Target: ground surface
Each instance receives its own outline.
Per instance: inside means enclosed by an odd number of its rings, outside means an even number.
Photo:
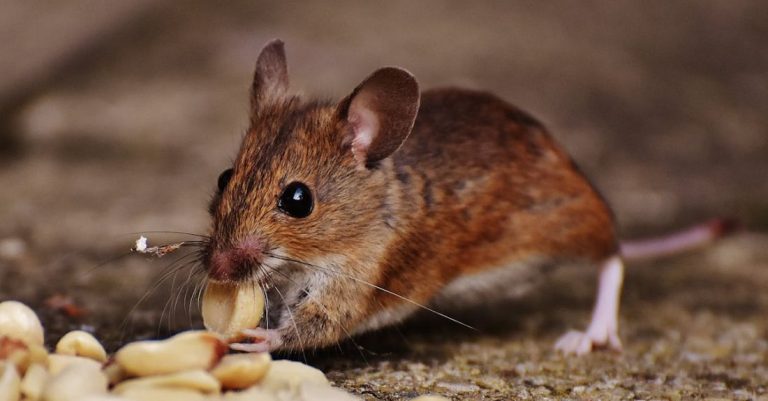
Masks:
[[[126,6],[124,19],[97,9],[105,4],[77,0],[55,6],[26,3],[0,5],[3,57],[18,62],[1,64],[0,78],[20,83],[0,85],[0,118],[0,299],[19,298],[36,307],[44,317],[51,343],[67,330],[85,325],[114,347],[125,341],[164,334],[199,324],[185,267],[151,292],[161,274],[172,271],[171,260],[156,261],[124,255],[138,231],[165,230],[205,233],[207,221],[205,206],[219,172],[229,165],[246,124],[247,90],[254,58],[265,41],[276,36],[286,40],[293,86],[305,92],[340,98],[376,66],[395,64],[410,68],[425,87],[451,84],[492,90],[540,117],[571,152],[615,207],[620,229],[627,236],[658,232],[720,214],[737,215],[750,229],[702,252],[628,266],[622,314],[623,355],[602,352],[581,359],[564,358],[550,351],[552,343],[564,330],[587,323],[595,277],[589,268],[565,268],[555,271],[527,296],[465,312],[462,318],[480,329],[473,333],[426,315],[403,327],[360,339],[337,350],[297,356],[322,367],[335,382],[370,399],[399,400],[430,391],[460,399],[666,399],[715,398],[756,399],[768,397],[768,156],[768,54],[766,50],[768,6],[764,2],[584,3],[481,3],[423,1],[304,3],[229,2],[227,8],[207,2]],[[71,319],[44,306],[46,298],[58,294],[70,296],[90,313]],[[76,29],[97,37],[69,58],[59,56],[65,43],[77,47]],[[46,43],[55,47],[55,57],[44,57]],[[185,235],[167,235],[156,239],[183,240]],[[26,60],[35,60],[35,68],[20,68]]]

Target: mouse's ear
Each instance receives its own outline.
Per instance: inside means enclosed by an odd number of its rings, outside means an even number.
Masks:
[[[411,132],[418,111],[420,98],[418,85],[415,79],[408,71],[393,67],[386,67],[376,71],[367,78],[348,96],[340,102],[337,111],[339,118],[345,120],[350,128],[344,141],[351,142],[352,152],[360,164],[368,166],[389,156],[399,148]]]
[[[274,39],[267,44],[262,50],[257,60],[254,75],[251,91],[251,105],[254,110],[261,104],[270,98],[279,96],[287,91],[289,82],[285,52],[283,42],[278,39]]]

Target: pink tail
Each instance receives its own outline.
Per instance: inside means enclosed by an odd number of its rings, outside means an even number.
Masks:
[[[740,228],[738,222],[728,219],[714,219],[708,222],[694,226],[684,230],[661,237],[652,238],[640,240],[621,242],[620,248],[622,256],[627,260],[631,260],[653,258],[671,255],[706,245]]]

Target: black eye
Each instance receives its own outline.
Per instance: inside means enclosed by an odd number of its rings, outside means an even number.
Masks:
[[[312,195],[308,187],[304,184],[300,182],[293,182],[286,186],[278,201],[278,209],[292,217],[299,218],[303,218],[309,216],[313,208],[313,202]]]
[[[231,168],[222,172],[218,178],[218,188],[220,193],[223,192],[226,187],[231,179],[233,173],[233,169]]]

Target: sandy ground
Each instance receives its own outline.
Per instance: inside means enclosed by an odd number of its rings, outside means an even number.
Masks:
[[[460,317],[480,329],[474,333],[425,314],[402,327],[364,337],[335,349],[295,356],[322,367],[336,383],[371,400],[398,400],[429,392],[470,400],[521,399],[768,399],[768,189],[768,82],[767,7],[765,2],[571,3],[396,1],[372,4],[351,1],[294,3],[229,2],[226,8],[202,1],[175,5],[159,3],[73,62],[3,114],[0,149],[0,298],[24,299],[43,315],[51,343],[68,329],[83,327],[93,330],[113,348],[124,341],[161,335],[199,325],[188,266],[125,255],[137,233],[158,230],[204,233],[207,226],[206,204],[218,175],[231,161],[247,122],[247,91],[257,50],[271,37],[286,40],[293,87],[309,94],[341,98],[375,67],[396,64],[412,70],[424,87],[454,85],[491,90],[538,116],[566,146],[614,206],[621,232],[627,237],[660,232],[718,215],[732,215],[745,222],[750,229],[698,253],[629,265],[623,299],[622,336],[627,349],[620,355],[602,352],[583,358],[563,358],[550,350],[559,333],[586,324],[594,289],[594,272],[588,268],[562,268],[547,276],[529,295],[467,311]],[[40,45],[45,37],[78,25],[89,8],[29,33],[30,16],[56,12],[45,6],[13,17],[14,5],[0,5],[2,42],[18,44],[1,54],[24,58],[24,42]],[[44,300],[55,294],[69,295],[90,313],[80,318],[69,318],[44,306]],[[156,236],[159,241],[189,238],[180,234]]]

